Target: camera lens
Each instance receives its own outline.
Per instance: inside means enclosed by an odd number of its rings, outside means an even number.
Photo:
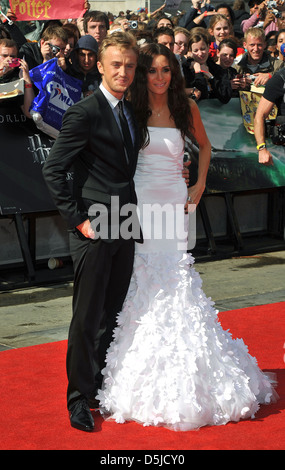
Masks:
[[[54,56],[60,51],[60,47],[57,46],[52,44],[49,44],[51,51]]]

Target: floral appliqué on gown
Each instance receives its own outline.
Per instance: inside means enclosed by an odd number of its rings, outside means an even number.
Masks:
[[[106,366],[102,372],[104,377],[102,389],[98,391],[101,414],[120,423],[133,420],[146,425],[162,425],[176,431],[192,430],[207,425],[219,425],[254,417],[261,404],[269,404],[277,399],[273,380],[259,369],[256,359],[250,355],[242,339],[233,339],[229,331],[225,331],[219,323],[214,303],[203,293],[201,277],[193,267],[194,259],[189,253],[177,249],[179,239],[152,239],[148,233],[151,227],[142,225],[145,241],[143,245],[137,244],[133,273],[127,297],[122,311],[118,316],[113,340],[107,352]],[[150,144],[140,152],[135,180],[139,209],[142,214],[144,205],[157,203],[161,205],[172,203],[174,208],[184,206],[187,196],[187,190],[182,174],[184,144],[179,131],[172,128],[150,128]],[[188,220],[186,215],[183,221],[178,216],[175,222],[184,224],[180,232],[187,226]]]

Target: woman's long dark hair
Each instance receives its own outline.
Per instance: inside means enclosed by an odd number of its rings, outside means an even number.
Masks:
[[[172,117],[176,126],[181,132],[183,139],[187,136],[191,138],[192,119],[188,98],[185,92],[185,83],[180,70],[180,66],[174,54],[164,45],[155,43],[151,43],[141,48],[140,52],[134,81],[130,88],[130,92],[131,100],[139,127],[141,139],[141,148],[145,148],[149,143],[149,135],[147,127],[148,120],[152,113],[149,105],[147,83],[148,72],[151,67],[154,56],[164,55],[168,60],[171,71],[171,82],[168,91],[168,106]]]

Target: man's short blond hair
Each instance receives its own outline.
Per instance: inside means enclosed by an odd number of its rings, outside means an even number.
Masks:
[[[98,57],[98,61],[101,62],[105,52],[108,47],[114,46],[120,49],[132,49],[138,57],[139,51],[135,37],[132,33],[126,32],[116,31],[113,33],[108,35],[102,42],[99,48]]]
[[[247,30],[244,35],[244,41],[246,42],[248,38],[249,35],[255,38],[261,38],[265,43],[265,33],[263,28],[256,28],[252,27]]]

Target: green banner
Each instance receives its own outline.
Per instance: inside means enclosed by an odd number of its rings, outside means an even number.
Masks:
[[[274,166],[265,166],[258,163],[258,153],[256,149],[256,143],[254,135],[247,132],[243,121],[240,98],[232,98],[228,104],[222,104],[217,100],[202,100],[198,104],[203,122],[212,146],[212,153],[210,166],[207,181],[207,190],[209,193],[242,191],[280,187],[285,186],[285,147],[273,145],[269,139],[267,139],[268,147],[273,156]]]

